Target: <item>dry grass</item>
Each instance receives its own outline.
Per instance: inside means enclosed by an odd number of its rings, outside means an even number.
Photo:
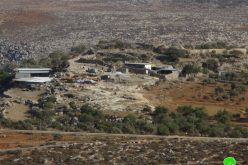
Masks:
[[[234,114],[235,113],[241,113],[247,105],[247,100],[242,100],[238,99],[243,96],[247,99],[248,97],[248,92],[237,97],[234,97],[232,102],[230,99],[219,101],[210,96],[214,93],[216,86],[224,86],[224,84],[218,83],[205,86],[199,83],[194,82],[178,83],[171,85],[165,82],[159,84],[161,85],[152,87],[152,88],[144,93],[145,97],[153,103],[151,104],[165,106],[172,110],[176,110],[177,106],[187,105],[191,105],[197,107],[205,107],[205,108],[209,115],[214,115],[219,111],[225,109],[230,112]],[[208,96],[208,99],[205,99],[204,96]]]

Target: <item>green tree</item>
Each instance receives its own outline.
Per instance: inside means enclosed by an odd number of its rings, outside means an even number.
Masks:
[[[4,71],[0,71],[0,87],[6,85],[12,80],[13,76],[10,74]]]
[[[163,125],[161,124],[157,126],[157,134],[160,135],[169,135],[170,134],[169,129],[166,125]]]
[[[49,57],[51,61],[51,67],[52,67],[54,71],[65,71],[68,66],[69,66],[69,61],[68,63],[69,58],[68,55],[65,54],[65,53],[58,51],[56,51],[54,52],[50,54],[49,53]]]
[[[182,73],[183,77],[184,76],[188,74],[195,74],[201,72],[201,68],[195,65],[189,64],[188,64],[184,66],[181,73]]]
[[[225,110],[221,111],[220,111],[214,116],[217,121],[221,123],[225,124],[229,123],[232,117],[232,115],[228,112]]]

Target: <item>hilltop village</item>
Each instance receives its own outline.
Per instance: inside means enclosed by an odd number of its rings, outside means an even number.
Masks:
[[[198,110],[206,115],[209,121],[218,119],[218,115],[227,117],[227,121],[243,127],[247,127],[247,108],[246,101],[248,96],[247,87],[247,52],[245,48],[234,47],[223,42],[209,43],[194,46],[176,47],[156,46],[138,43],[130,43],[118,41],[101,41],[95,46],[90,48],[80,45],[72,48],[70,52],[66,53],[58,51],[50,54],[48,58],[42,58],[38,60],[30,59],[23,60],[19,64],[5,65],[1,83],[4,88],[1,100],[1,122],[3,127],[22,129],[59,129],[70,131],[75,131],[79,130],[92,131],[136,133],[140,131],[144,133],[173,134],[179,131],[185,133],[219,136],[207,129],[203,130],[194,130],[194,125],[183,128],[176,126],[167,125],[155,128],[154,112],[161,111],[165,113],[181,113],[180,109],[188,109],[193,112]],[[123,122],[127,116],[143,122],[145,130],[130,126],[126,127]],[[113,128],[103,128],[112,122],[116,124]],[[103,123],[96,124],[95,119],[100,117]],[[177,123],[176,119],[171,116],[169,121]],[[241,131],[240,136],[247,136]]]

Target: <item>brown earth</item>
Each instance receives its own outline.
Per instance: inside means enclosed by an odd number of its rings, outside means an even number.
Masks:
[[[40,97],[40,95],[45,91],[39,90],[41,91],[25,91],[20,88],[12,88],[5,92],[5,95],[11,97],[9,98],[5,98],[5,101],[10,103],[9,108],[8,106],[5,110],[5,117],[14,121],[19,121],[27,119],[28,117],[27,110],[28,112],[29,108],[28,106],[24,104],[26,100],[30,100],[36,102],[38,102],[38,100]]]
[[[36,11],[18,11],[13,13],[0,15],[0,21],[2,21],[7,25],[16,25],[14,26],[23,25],[27,26],[34,25],[39,25],[48,23],[52,23],[50,22],[53,21],[53,17],[44,13],[43,13]]]
[[[228,99],[223,101],[218,101],[210,96],[214,93],[216,86],[225,86],[222,83],[212,84],[205,86],[200,83],[195,82],[191,82],[179,83],[170,84],[166,82],[161,82],[158,86],[154,86],[144,92],[144,96],[155,106],[163,106],[167,107],[173,111],[179,106],[186,105],[191,105],[194,107],[205,107],[205,108],[209,115],[215,115],[219,111],[225,109],[233,114],[238,113],[242,113],[247,106],[248,106],[247,102],[248,96],[248,91],[238,97],[234,97],[232,101]],[[242,95],[246,100],[239,100]],[[208,99],[204,99],[204,95],[208,97]]]

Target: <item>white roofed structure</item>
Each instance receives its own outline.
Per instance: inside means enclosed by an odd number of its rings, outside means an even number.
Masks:
[[[18,82],[35,83],[44,83],[52,81],[52,79],[54,78],[50,77],[50,72],[53,70],[50,68],[16,68],[15,70],[16,72],[14,81]]]

